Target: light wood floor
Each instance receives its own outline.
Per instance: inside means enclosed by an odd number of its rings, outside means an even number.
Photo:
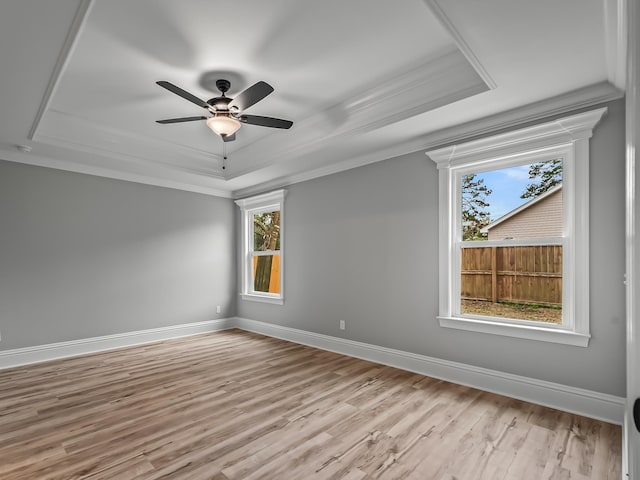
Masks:
[[[0,479],[100,479],[279,480],[332,479],[509,480],[572,479],[621,479],[621,432],[620,427],[356,359],[237,330],[233,330],[0,371]]]

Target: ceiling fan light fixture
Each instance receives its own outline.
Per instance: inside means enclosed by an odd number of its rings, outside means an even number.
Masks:
[[[221,136],[229,136],[234,134],[241,126],[241,122],[236,119],[226,115],[218,115],[208,118],[206,121],[207,126],[215,133]]]
[[[273,87],[261,80],[232,98],[225,95],[230,86],[230,81],[223,79],[217,79],[216,85],[223,95],[205,101],[175,85],[167,81],[161,81],[155,82],[160,86],[198,106],[205,109],[209,115],[175,118],[155,121],[161,124],[169,124],[205,120],[208,127],[225,142],[234,141],[236,133],[243,123],[271,128],[288,129],[293,125],[292,121],[257,115],[244,115],[244,111],[267,96],[274,91]]]

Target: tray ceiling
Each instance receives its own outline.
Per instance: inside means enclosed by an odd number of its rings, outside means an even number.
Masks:
[[[0,101],[0,158],[224,196],[237,196],[387,158],[454,138],[456,126],[553,99],[551,107],[557,109],[619,97],[624,86],[619,72],[624,53],[620,24],[610,18],[618,14],[622,3],[596,0],[542,1],[407,0],[402,2],[367,0],[308,2],[292,0],[230,2],[203,0],[61,0],[56,7],[32,0],[0,5],[0,59],[5,66],[1,75],[5,99]],[[288,131],[243,124],[234,141],[225,144],[201,122],[159,125],[157,119],[202,115],[200,108],[154,84],[165,79],[205,100],[219,95],[214,82],[220,77],[231,81],[230,97],[262,79],[276,90],[246,113],[290,119],[295,125]],[[29,54],[41,63],[27,66]],[[31,152],[16,151],[17,144],[29,147]]]

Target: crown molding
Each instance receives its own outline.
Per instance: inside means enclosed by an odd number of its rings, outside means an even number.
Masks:
[[[496,83],[483,65],[450,19],[439,4],[437,0],[424,0],[424,2],[441,24],[453,38],[457,46],[488,87],[492,90],[498,87]]]
[[[238,199],[234,202],[243,210],[249,210],[255,207],[262,207],[266,204],[271,203],[282,203],[288,191],[284,189],[281,189],[246,198]]]
[[[529,151],[555,144],[567,143],[577,140],[591,137],[594,128],[607,111],[606,107],[560,118],[547,122],[458,144],[451,145],[438,149],[427,151],[426,154],[437,164],[438,168],[446,168],[451,167],[460,162],[466,163],[488,157],[498,157],[524,151]]]
[[[43,98],[39,106],[33,123],[27,137],[29,140],[33,140],[39,127],[45,113],[48,109],[62,75],[67,66],[80,34],[85,25],[89,13],[94,3],[94,0],[81,0],[73,19],[71,25],[60,53],[58,57],[44,93]]]
[[[528,123],[537,122],[557,116],[618,100],[624,96],[624,92],[607,82],[603,82],[527,105],[444,129],[429,133],[422,137],[422,148],[426,149],[439,147],[467,140],[472,138],[496,133],[500,131],[519,127]]]
[[[231,198],[233,194],[228,190],[186,181],[174,180],[151,174],[141,173],[119,169],[108,168],[84,162],[76,162],[66,159],[62,160],[49,156],[45,156],[32,152],[26,153],[0,148],[0,160],[54,169],[76,173],[96,176],[100,177],[174,189],[218,197]]]
[[[224,180],[221,170],[222,159],[219,155],[189,146],[169,142],[158,138],[132,134],[124,131],[108,127],[84,118],[56,110],[48,110],[33,140],[46,144],[93,154],[145,163],[154,166],[160,165],[168,169]],[[119,149],[123,139],[126,140],[126,152]]]
[[[605,48],[608,79],[613,85],[622,90],[626,89],[627,35],[627,0],[604,0],[604,8]]]
[[[478,137],[492,134],[559,115],[604,104],[621,98],[625,94],[607,82],[603,82],[535,103],[430,133],[378,150],[354,157],[320,168],[281,177],[250,187],[233,191],[233,197],[238,198],[262,192],[270,189],[279,188],[333,174],[418,151],[437,148]]]

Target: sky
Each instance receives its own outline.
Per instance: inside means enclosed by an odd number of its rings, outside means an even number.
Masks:
[[[529,165],[522,165],[492,171],[477,173],[476,179],[483,178],[486,186],[493,191],[487,200],[490,204],[489,210],[491,221],[494,221],[510,211],[532,199],[521,199],[520,196],[531,181],[528,176]]]

